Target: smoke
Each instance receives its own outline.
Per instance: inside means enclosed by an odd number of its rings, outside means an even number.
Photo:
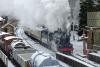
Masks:
[[[68,27],[66,28],[70,27],[68,25],[70,24],[69,20],[70,16],[70,9],[69,5],[68,0],[0,0],[0,15],[3,15],[12,16],[20,20],[20,23],[18,23],[22,26],[26,26],[32,28],[30,29],[35,29],[37,25],[45,25],[50,31],[54,31],[58,29],[59,28],[63,28],[61,29]]]
[[[75,24],[80,24],[78,23],[80,18],[79,19],[80,7],[80,0],[76,0],[74,8],[73,13]]]
[[[79,19],[80,7],[80,0],[69,0],[69,3],[72,11],[72,15],[73,17],[71,22],[74,22],[74,24],[80,24],[78,23],[80,18]]]
[[[13,1],[12,3],[13,0],[8,1],[10,0],[0,0],[0,15],[9,15],[13,13],[13,6],[12,8],[13,5]],[[11,2],[10,3],[10,1],[11,1]]]

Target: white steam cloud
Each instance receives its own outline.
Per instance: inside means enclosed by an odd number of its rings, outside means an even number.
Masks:
[[[65,24],[65,27],[69,27],[68,25],[70,24],[69,20],[70,16],[70,9],[69,5],[68,0],[0,0],[0,15],[8,15],[8,16],[10,15],[15,17],[20,20],[20,23],[21,25],[29,27],[33,29],[38,25],[42,25],[42,24],[47,26],[50,31],[53,31],[59,29],[57,28],[62,28],[63,30]]]

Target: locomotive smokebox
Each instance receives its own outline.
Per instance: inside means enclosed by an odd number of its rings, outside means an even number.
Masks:
[[[45,53],[41,53],[37,52],[31,56],[31,61],[32,67],[59,67],[60,64],[59,63],[54,57],[49,54]]]

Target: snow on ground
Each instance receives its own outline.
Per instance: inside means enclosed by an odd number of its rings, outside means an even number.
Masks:
[[[81,38],[79,37],[78,36],[76,31],[75,33],[74,31],[75,40],[73,40],[73,35],[72,37],[73,33],[72,31],[71,34],[71,40],[70,40],[73,45],[74,49],[73,53],[74,55],[75,56],[79,59],[87,62],[88,63],[95,65],[96,67],[100,67],[100,64],[98,64],[89,60],[86,58],[81,57],[77,54],[83,54],[83,41],[78,41],[78,38]],[[26,41],[28,42],[24,41],[27,43],[27,42],[30,43],[32,47],[33,47],[39,51],[46,52],[44,53],[49,53],[54,56],[56,56],[55,53],[42,46],[38,43],[35,42],[24,34],[24,32],[22,28],[21,28],[17,30],[17,36],[21,37],[23,39],[24,36],[24,40],[28,40]],[[59,62],[63,65],[67,65],[62,62]],[[69,66],[65,66],[63,67],[67,67]],[[99,53],[100,53],[100,52],[99,51]]]
[[[54,56],[55,58],[56,56],[55,52],[52,51],[42,46],[38,43],[34,42],[32,39],[25,35],[24,30],[21,28],[19,28],[16,32],[17,36],[23,39],[26,44],[29,44],[34,48],[39,51],[41,51],[45,53],[48,53]],[[70,66],[60,61],[58,62],[64,67],[70,67]]]
[[[81,38],[76,34],[78,33],[74,31],[75,40],[73,40],[73,32],[71,32],[71,40],[70,40],[73,45],[74,48],[73,55],[77,58],[81,60],[96,66],[96,67],[100,67],[100,64],[94,63],[96,62],[91,61],[86,58],[84,58],[80,56],[79,57],[79,53],[81,55],[83,55],[83,41],[79,41],[77,40]],[[100,54],[100,51],[98,51],[98,54]]]
[[[23,41],[27,44],[28,44],[37,50],[40,51],[47,53],[49,53],[54,56],[55,56],[55,53],[54,52],[49,50],[46,48],[42,46],[37,42],[33,41],[32,39],[27,36],[26,35],[23,30],[22,28],[19,28],[17,32],[17,36],[23,39]]]
[[[73,40],[73,32],[71,32],[70,42],[72,43],[74,48],[74,52],[72,53],[77,54],[83,54],[83,41],[77,41],[82,38],[78,36],[76,31],[74,31],[75,40]],[[98,54],[100,54],[100,51],[98,51]]]
[[[100,55],[100,51],[98,51],[99,56]]]
[[[78,37],[80,40],[80,38],[77,34],[77,32],[74,32],[75,40],[73,40],[73,32],[71,32],[71,36],[70,40],[73,45],[74,49],[73,53],[76,54],[83,54],[83,41],[78,41]]]
[[[8,60],[8,67],[15,67],[12,63]]]

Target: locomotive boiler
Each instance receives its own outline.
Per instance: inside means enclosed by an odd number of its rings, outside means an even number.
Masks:
[[[44,43],[42,45],[55,51],[59,51],[66,54],[72,53],[73,49],[73,46],[70,42],[70,35],[69,35],[64,31],[63,31],[60,29],[57,30],[53,32],[48,31],[48,28],[44,27],[46,26],[41,26],[39,27],[38,27],[34,30],[30,28],[26,27],[24,27],[24,29],[25,33],[33,39],[37,40],[42,43]]]

